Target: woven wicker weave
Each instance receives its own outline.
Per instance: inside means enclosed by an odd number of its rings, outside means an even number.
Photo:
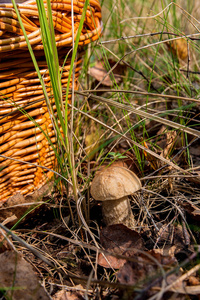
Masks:
[[[0,157],[0,200],[4,201],[17,192],[24,194],[30,193],[44,184],[48,178],[52,177],[52,173],[35,166],[20,163],[9,158],[18,159],[47,167],[53,170],[55,163],[55,155],[45,134],[51,138],[51,142],[55,145],[56,141],[55,135],[39,81],[35,70],[21,29],[14,9],[12,4],[0,4],[0,154],[10,158]],[[49,96],[51,95],[50,79],[44,55],[42,42],[40,32],[37,7],[36,2],[31,0],[18,5],[22,20],[39,65],[40,71],[43,76]],[[51,0],[52,12],[60,66],[62,66],[65,58],[72,46],[71,5],[71,0]],[[90,9],[88,8],[84,25],[79,44],[79,48],[97,39],[101,32],[101,10],[98,0],[90,0]],[[78,28],[84,4],[84,1],[74,1],[74,8],[75,35]],[[62,76],[62,87],[66,86],[68,79],[68,74],[70,66],[70,57],[65,64]],[[82,51],[79,55],[75,67],[75,76],[77,80],[81,64]]]

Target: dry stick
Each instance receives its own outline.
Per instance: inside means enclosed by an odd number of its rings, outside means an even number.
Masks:
[[[177,99],[182,100],[195,102],[199,103],[200,101],[200,99],[196,99],[192,98],[184,97],[173,95],[168,95],[152,93],[139,91],[125,90],[117,89],[98,89],[98,92],[104,92],[109,93],[107,92],[114,93],[128,93],[140,95],[150,96],[154,97],[158,97],[170,99]],[[96,93],[96,91],[94,90],[84,90],[84,93]],[[78,93],[78,91],[75,91],[75,93]]]
[[[151,176],[157,172],[159,171],[157,170],[154,171],[154,172],[149,175],[139,179],[142,181],[145,180],[153,180],[157,178],[183,178],[199,178],[200,176],[200,175],[192,175],[194,174],[188,175],[181,175],[177,173],[175,175],[175,173],[172,175],[163,175]],[[160,170],[164,168],[162,167],[160,168],[158,169]],[[166,166],[167,165],[163,166],[166,167]]]
[[[191,60],[190,57],[190,53],[189,44],[187,40],[187,50],[188,54],[187,65],[187,77],[189,80],[189,65]]]
[[[146,207],[145,202],[143,196],[143,192],[146,191],[146,190],[142,188],[141,199],[142,204],[145,209],[145,210],[147,214],[154,226],[158,233],[159,231],[159,229],[156,224],[153,218],[153,217],[147,208],[147,205]]]
[[[73,119],[74,111],[72,108],[71,113],[71,117],[70,126],[68,126],[68,131],[67,131],[69,147],[68,151],[69,151],[70,166],[71,178],[72,176],[73,190],[76,204],[77,206],[78,196],[78,188],[77,177],[75,167],[74,153],[73,140]],[[75,31],[74,24],[74,17],[73,0],[71,0],[71,12],[72,32],[72,50],[73,48],[72,54],[74,50],[74,29]],[[71,98],[73,106],[74,106],[74,93],[75,73],[75,65],[77,64],[74,64],[72,72],[72,98]],[[80,217],[78,215],[78,219],[79,225],[81,227]],[[83,239],[83,233],[81,229],[81,234]]]
[[[194,273],[198,271],[200,268],[200,264],[197,264],[197,265],[184,274],[176,280],[171,284],[164,288],[160,290],[160,292],[153,296],[148,299],[148,300],[161,299],[161,298],[165,292],[166,292],[177,285],[178,285],[185,280]]]
[[[186,38],[186,37],[190,39],[191,40],[198,40],[200,39],[191,38],[194,36],[199,36],[200,34],[198,33],[189,35],[185,35],[181,36],[180,35],[175,33],[169,32],[163,31],[165,32],[158,32],[152,33],[140,34],[131,36],[123,37],[116,39],[105,41],[98,42],[97,45],[107,44],[111,43],[115,43],[117,41],[129,39],[136,38],[152,36],[159,35],[165,35],[163,34],[178,36],[176,37],[182,38]]]
[[[178,287],[173,287],[167,291],[172,292],[177,294],[175,295],[179,294],[183,294],[188,296],[187,297],[187,298],[183,298],[185,299],[189,299],[188,297],[190,297],[187,295],[193,295],[195,296],[199,295],[200,287],[200,285],[190,286],[183,286],[185,285]],[[157,287],[154,288],[153,286],[152,291],[157,291],[161,289]]]
[[[192,70],[187,71],[189,70],[179,69],[181,72],[187,72],[191,74],[198,74],[199,76],[200,72],[198,71],[190,71]]]
[[[164,229],[162,226],[163,230],[162,233],[158,234],[158,238],[157,236],[156,241],[153,247],[153,249],[156,249],[157,247],[157,243],[158,245],[160,238],[161,240],[162,235],[164,234],[171,224],[175,222],[175,221],[178,217],[178,214],[174,216],[167,225],[164,226]]]
[[[86,285],[86,289],[84,295],[86,300],[89,300],[88,295],[88,291],[91,284],[91,282],[93,274],[93,270],[92,269],[88,278],[87,284]]]
[[[80,218],[87,231],[88,231],[93,240],[96,247],[96,252],[97,252],[96,256],[98,257],[98,249],[100,249],[100,248],[98,244],[95,239],[93,234],[89,228],[83,216],[81,206],[82,201],[86,199],[84,197],[80,197],[77,202],[77,211]],[[95,279],[97,279],[97,269],[96,271],[94,267],[93,268],[94,270],[95,275]],[[103,253],[104,258],[106,259],[105,255]],[[93,266],[93,263],[92,265]]]

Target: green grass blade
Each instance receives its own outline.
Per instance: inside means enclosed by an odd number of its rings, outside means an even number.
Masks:
[[[44,49],[45,54],[51,80],[52,87],[58,116],[59,119],[63,130],[65,133],[65,128],[64,121],[61,108],[62,106],[62,97],[61,78],[60,74],[59,67],[58,55],[56,46],[54,30],[52,15],[51,7],[50,2],[49,0],[47,2],[47,17],[45,7],[43,2],[39,0],[36,0],[37,5],[38,9],[40,25],[41,29],[42,38]]]
[[[83,12],[81,18],[77,32],[76,37],[75,43],[72,55],[71,63],[70,67],[69,74],[66,91],[65,109],[65,119],[67,119],[68,115],[67,104],[69,93],[70,83],[70,79],[71,79],[75,61],[78,48],[78,45],[82,30],[86,14],[87,8],[89,4],[89,0],[86,0],[83,8]],[[67,132],[67,126],[65,123],[66,128],[65,132]]]

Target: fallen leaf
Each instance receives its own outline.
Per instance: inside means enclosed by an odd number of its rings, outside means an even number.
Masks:
[[[198,278],[192,275],[188,278],[188,281],[189,285],[195,286],[200,285],[200,282]]]
[[[161,254],[153,249],[149,251],[143,251],[142,253],[138,253],[134,255],[135,261],[127,261],[122,268],[118,271],[117,277],[120,283],[133,285],[139,282],[146,286],[148,281],[150,285],[155,279],[156,285],[160,285],[162,281],[162,276],[158,275],[160,272],[160,266],[167,270],[173,266],[177,266],[177,261],[174,257],[166,256],[161,255]],[[177,279],[177,275],[171,274],[167,278],[168,283],[176,279]]]
[[[196,286],[185,286],[183,283],[182,285],[184,286],[177,286],[169,288],[167,292],[173,292],[173,294],[176,293],[176,298],[167,298],[168,299],[179,299],[177,300],[182,299],[180,300],[191,299],[188,295],[192,295],[196,296],[200,295],[200,285]],[[159,291],[162,289],[159,287],[153,287],[153,290],[155,291]],[[182,298],[178,297],[178,294],[183,294],[184,296]],[[161,298],[164,300],[165,298]],[[198,299],[200,298],[196,298],[194,299]],[[186,296],[188,297],[185,297]]]
[[[130,229],[124,225],[122,224],[114,224],[116,225],[111,225],[103,228],[101,231],[100,237],[100,241],[102,245],[106,250],[115,252],[116,254],[119,250],[120,253],[125,252],[130,254],[128,255],[133,255],[137,250],[138,249],[142,249],[144,248],[143,244],[143,240],[139,233],[135,231]]]
[[[173,54],[176,55],[179,60],[181,60],[185,61],[187,59],[188,55],[188,47],[187,40],[183,38],[179,38],[181,39],[174,40],[167,44],[169,50],[172,51]]]
[[[4,291],[4,295],[6,299],[19,300],[36,300],[40,299],[45,300],[50,300],[50,296],[46,292],[40,284],[36,275],[32,267],[29,263],[25,261],[21,254],[13,251],[6,251],[0,255],[0,283],[1,291]]]
[[[200,220],[200,207],[199,207],[192,203],[192,201],[188,200],[186,201],[180,201],[179,205],[183,207],[187,212],[188,213],[192,216],[192,218],[198,221]]]
[[[145,261],[151,263],[152,261],[151,257],[155,258],[162,266],[169,266],[176,265],[177,263],[177,261],[175,257],[170,255],[163,255],[162,253],[162,249],[153,249],[143,253],[148,253],[148,256],[141,254]]]
[[[89,68],[89,75],[93,77],[102,84],[110,87],[114,85],[114,80],[111,78],[114,76],[115,81],[118,85],[120,83],[124,74],[126,67],[120,63],[115,67],[110,75],[107,75],[108,72],[106,70],[105,65],[103,61],[100,61],[96,62],[95,66],[91,68]],[[115,66],[116,62],[117,61],[109,60],[108,61],[108,62],[111,68]]]
[[[136,231],[132,230],[125,226],[121,224],[117,224],[115,225],[111,225],[106,227],[102,229],[100,237],[100,241],[105,250],[114,254],[125,255],[123,256],[129,257],[133,255],[137,252],[137,249],[144,249],[143,241],[140,235]],[[98,259],[98,264],[104,267],[118,269],[122,267],[126,261],[126,259],[118,258],[113,255],[104,255],[100,252]]]
[[[100,253],[98,257],[98,264],[103,267],[106,268],[120,269],[126,262],[126,259],[118,258],[114,256],[106,254],[105,255],[101,253]]]
[[[82,297],[83,293],[84,292],[79,292],[78,290],[81,289],[82,291],[83,287],[80,285],[78,285],[73,287],[73,291],[69,291],[63,290],[59,291],[53,296],[53,300],[84,300],[83,295]],[[68,289],[70,289],[69,287]],[[77,290],[75,290],[76,288]]]
[[[152,269],[148,271],[147,270],[147,265],[145,265],[143,259],[139,258],[141,257],[136,257],[136,261],[134,262],[126,262],[122,268],[121,268],[117,274],[118,281],[123,284],[127,284],[134,285],[139,281],[142,280],[148,276],[148,273],[151,273],[152,276]]]
[[[104,67],[102,63],[102,61],[101,63],[100,61],[96,63],[94,67],[90,68],[89,69],[89,75],[93,77],[98,81],[105,85],[111,87],[109,86],[113,86],[113,83],[109,76],[110,75],[106,75],[107,73],[107,72]]]
[[[0,222],[3,222],[6,218],[8,223],[11,225],[15,224],[17,220],[23,216],[28,209],[33,208],[34,205],[38,207],[38,202],[43,200],[44,197],[48,196],[51,192],[53,188],[53,182],[48,182],[43,186],[39,189],[28,195],[24,196],[20,193],[20,192],[8,198],[8,200],[0,205]],[[15,218],[12,217],[15,216]]]
[[[166,246],[163,248],[158,248],[154,249],[155,254],[156,253],[159,253],[163,256],[167,257],[168,256],[172,258],[173,257],[174,259],[175,255],[176,247],[175,245],[173,246],[164,245]]]

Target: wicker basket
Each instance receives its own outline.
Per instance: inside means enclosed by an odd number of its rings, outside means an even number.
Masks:
[[[52,143],[56,144],[56,138],[40,84],[29,53],[25,40],[14,10],[12,4],[0,4],[0,113],[0,154],[9,158],[0,156],[0,200],[4,201],[19,191],[23,195],[28,194],[40,187],[51,177],[53,173],[36,166],[25,164],[9,159],[10,158],[17,159],[37,165],[41,165],[53,169],[55,164],[55,156],[48,139],[44,135],[50,137]],[[51,93],[49,73],[44,55],[42,42],[40,32],[37,7],[36,2],[31,0],[18,5],[22,20],[39,65],[40,71],[43,76],[49,97]],[[52,11],[60,66],[62,66],[65,58],[72,46],[71,5],[71,0],[51,0]],[[101,9],[98,0],[90,0],[90,9],[87,10],[86,17],[79,44],[81,50],[83,46],[97,39],[101,33]],[[84,1],[74,1],[74,13],[75,31],[78,27],[84,5]],[[70,65],[70,58],[66,61],[62,75],[62,82],[63,88],[67,84]],[[80,52],[75,67],[75,73],[76,81],[78,76],[81,65],[81,58],[84,52]]]

